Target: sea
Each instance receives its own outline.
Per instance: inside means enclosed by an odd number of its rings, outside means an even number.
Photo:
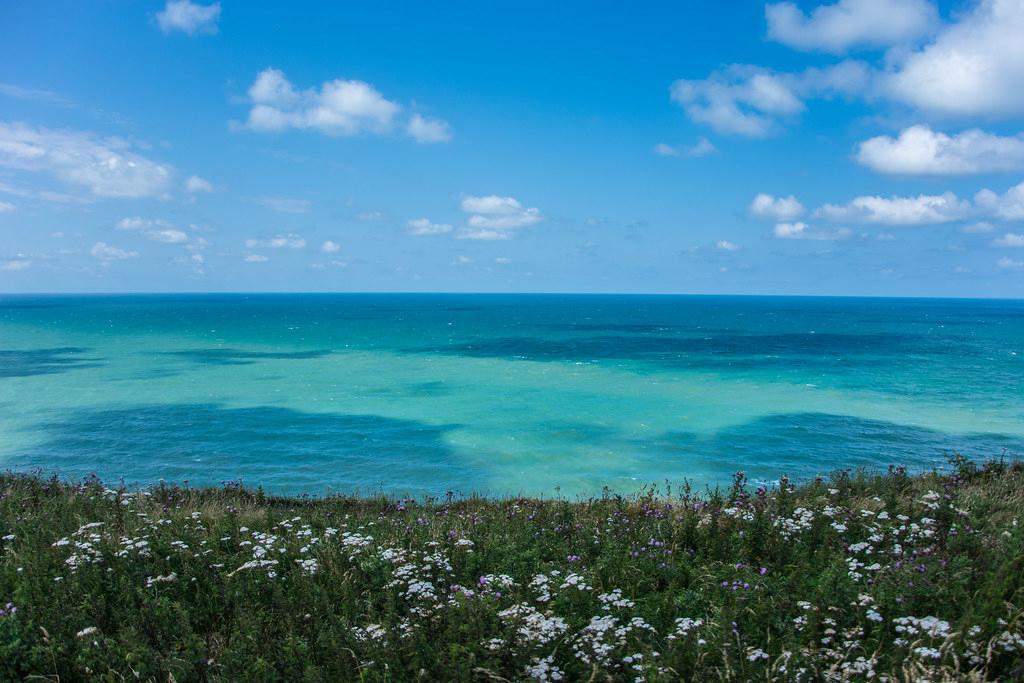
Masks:
[[[94,474],[111,486],[246,484],[274,494],[428,496],[485,494],[579,497],[657,488],[661,491],[724,486],[740,471],[752,482],[771,485],[784,475],[798,482],[842,470],[884,471],[894,464],[916,471],[946,467],[954,454],[979,459],[1024,457],[1024,301],[743,296],[463,294],[206,294],[196,295],[0,296],[0,469],[80,479]]]

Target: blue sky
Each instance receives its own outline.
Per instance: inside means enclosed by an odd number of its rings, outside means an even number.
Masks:
[[[589,2],[366,3],[104,2],[5,3],[0,8],[0,292],[251,291],[540,291],[1024,297],[1024,0],[936,3],[925,0],[842,0],[836,3],[631,3]]]

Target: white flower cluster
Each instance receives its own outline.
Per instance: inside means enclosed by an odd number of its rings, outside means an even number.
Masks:
[[[753,511],[749,509],[744,509],[736,507],[730,507],[722,509],[722,513],[727,516],[736,519],[740,519],[744,521],[753,521],[754,517]]]
[[[147,558],[152,556],[148,536],[134,538],[124,537],[120,538],[120,548],[114,555],[119,558],[126,558],[132,555],[138,557]]]
[[[340,543],[350,553],[349,558],[350,561],[354,559],[373,544],[374,538],[370,535],[365,535],[346,531],[341,534]]]
[[[387,634],[386,629],[378,624],[371,624],[364,627],[354,627],[351,629],[354,637],[361,642],[366,642],[385,641]]]
[[[72,545],[75,551],[65,559],[64,563],[73,574],[82,566],[88,564],[100,564],[103,560],[103,554],[96,547],[102,540],[102,536],[96,530],[103,526],[103,522],[92,522],[81,526],[69,537],[64,537],[53,543],[51,547],[61,547]]]
[[[532,645],[545,645],[563,634],[569,628],[563,618],[544,615],[527,603],[519,603],[498,613],[498,617],[517,625],[517,635],[526,643]]]
[[[532,663],[528,666],[526,672],[527,676],[536,681],[543,683],[554,682],[563,680],[564,676],[563,672],[557,666],[553,664],[553,654],[545,658],[535,658]]]
[[[146,582],[146,587],[149,588],[161,583],[174,583],[178,581],[178,577],[176,573],[173,572],[167,575],[160,575],[153,577],[147,577]]]
[[[775,526],[780,529],[780,533],[785,539],[790,539],[798,535],[804,531],[810,530],[812,526],[814,518],[814,513],[806,508],[798,507],[793,512],[792,516],[788,517],[781,517],[774,522]]]
[[[549,576],[545,574],[537,574],[532,579],[529,585],[536,595],[536,600],[543,603],[551,600],[551,580]],[[551,574],[556,577],[561,574],[556,570]]]
[[[705,625],[705,621],[699,618],[695,619],[688,617],[684,617],[675,619],[675,630],[667,636],[667,640],[686,639],[691,633],[699,630]],[[704,645],[705,641],[702,639],[697,639],[697,645]]]
[[[311,558],[306,559],[298,559],[294,560],[296,564],[298,564],[303,573],[311,575],[316,573],[319,568],[318,560]]]
[[[609,593],[605,593],[598,595],[598,600],[607,608],[622,608],[626,609],[635,607],[635,602],[623,597],[621,589],[615,588]]]
[[[492,593],[496,592],[507,591],[517,585],[511,576],[504,574],[497,575],[489,574],[480,577],[479,582],[480,587],[483,592],[488,592]]]
[[[636,631],[647,631],[654,634],[654,629],[646,621],[639,617],[634,617],[624,624],[615,617],[610,615],[593,616],[589,624],[580,631],[573,640],[572,651],[579,660],[586,664],[596,663],[606,667],[610,662],[612,653],[625,645],[630,634]]]
[[[414,603],[410,611],[416,617],[428,617],[444,606],[440,599],[440,586],[447,585],[447,576],[453,572],[452,566],[448,558],[439,551],[414,554],[401,549],[386,547],[377,552],[378,558],[393,566],[391,580],[384,587],[399,590],[402,597]]]
[[[570,572],[565,578],[559,589],[574,588],[581,591],[587,591],[591,590],[591,586],[587,584],[584,577],[574,572]]]
[[[933,616],[928,616],[921,618],[910,616],[893,619],[893,623],[897,632],[911,636],[916,636],[920,634],[929,636],[933,638],[945,638],[949,636],[952,630],[950,623]]]

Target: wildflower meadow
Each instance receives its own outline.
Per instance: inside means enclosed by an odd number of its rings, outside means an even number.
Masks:
[[[730,489],[701,491],[666,486],[626,497],[609,494],[584,500],[443,497],[438,499],[280,498],[237,486],[197,489],[166,486],[137,490],[11,474],[0,476],[0,679],[44,681],[728,681],[973,681],[1024,680],[1024,464],[975,464],[958,458],[947,470],[911,476],[896,466],[881,474],[843,472],[796,486],[785,478],[766,488],[749,484],[740,473]]]

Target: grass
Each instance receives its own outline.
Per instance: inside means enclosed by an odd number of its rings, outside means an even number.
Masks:
[[[8,474],[0,476],[0,674],[4,680],[359,681],[1006,680],[1024,679],[1024,464],[957,462],[950,472],[909,476],[899,467],[882,474],[840,472],[825,480],[753,491],[740,474],[727,492],[650,491],[629,498],[610,495],[579,501],[523,499],[397,500],[279,498],[236,487],[200,489],[161,487],[142,492]]]

